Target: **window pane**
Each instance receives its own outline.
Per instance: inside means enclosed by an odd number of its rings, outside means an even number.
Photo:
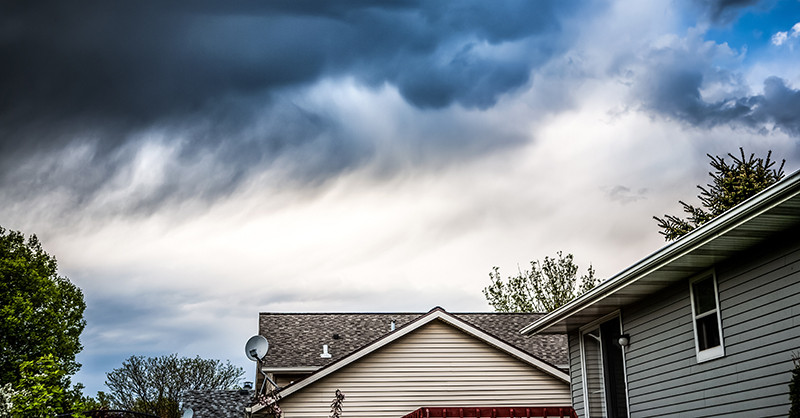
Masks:
[[[605,416],[604,392],[601,347],[599,339],[599,328],[584,334],[584,344],[586,391],[588,392],[586,395],[589,417],[600,417]]]
[[[715,347],[720,345],[718,322],[716,313],[712,314],[696,320],[699,347],[700,351]]]
[[[695,311],[696,316],[716,309],[716,303],[714,287],[713,276],[708,277],[708,278],[698,281],[693,284],[693,291]]]

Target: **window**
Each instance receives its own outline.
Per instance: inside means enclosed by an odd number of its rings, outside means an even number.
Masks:
[[[713,273],[698,277],[690,282],[690,293],[691,297],[697,360],[701,362],[724,356],[724,351],[717,286],[715,277]]]

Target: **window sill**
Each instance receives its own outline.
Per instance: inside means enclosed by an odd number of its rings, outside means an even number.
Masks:
[[[701,363],[720,358],[725,356],[724,349],[722,345],[701,351],[696,352],[696,356],[698,363]]]

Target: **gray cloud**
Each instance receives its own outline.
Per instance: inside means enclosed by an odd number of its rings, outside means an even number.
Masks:
[[[665,72],[661,73],[659,83],[652,86],[650,100],[647,104],[649,108],[667,116],[682,120],[696,126],[709,127],[719,125],[744,126],[762,132],[766,132],[773,127],[792,136],[800,137],[800,115],[796,110],[800,104],[800,90],[790,88],[782,78],[770,77],[764,81],[764,94],[736,97],[709,103],[701,98],[700,89],[703,79],[701,74],[689,71],[680,71],[675,73]]]
[[[647,188],[641,188],[635,191],[626,186],[621,185],[617,185],[605,190],[606,195],[611,200],[623,204],[633,203],[634,202],[645,199],[648,192]]]
[[[694,126],[706,128],[722,125],[745,127],[763,133],[775,128],[791,136],[800,136],[800,114],[796,110],[800,104],[800,91],[787,85],[785,80],[775,77],[765,79],[763,94],[752,94],[740,74],[715,65],[713,61],[721,56],[730,58],[733,53],[726,45],[710,45],[689,39],[680,44],[656,49],[649,52],[644,60],[644,67],[636,71],[628,71],[624,77],[632,78],[633,92],[645,109],[670,118],[682,121]]]
[[[736,18],[741,9],[758,4],[762,0],[695,0],[695,2],[700,9],[704,10],[712,21],[720,23],[726,23]]]
[[[8,6],[2,15],[3,40],[0,58],[11,65],[2,67],[0,112],[5,122],[26,121],[36,124],[76,123],[95,125],[100,121],[135,125],[194,112],[231,95],[245,97],[314,81],[324,76],[353,74],[376,85],[386,82],[396,85],[412,104],[424,107],[443,107],[456,102],[468,107],[492,106],[500,95],[525,84],[530,69],[540,65],[564,46],[549,36],[558,33],[562,2],[438,3],[406,4],[402,7],[376,7],[358,1],[328,6],[314,2],[242,2],[226,7],[205,2],[112,4],[104,2],[62,3]],[[530,40],[537,48],[510,58],[485,57],[475,50],[475,44]]]
[[[167,167],[163,183],[131,205],[149,212],[165,201],[194,196],[211,199],[236,187],[256,170],[262,170],[284,156],[295,158],[291,178],[313,184],[364,164],[375,155],[371,142],[349,137],[335,120],[292,102],[290,91],[329,77],[354,76],[360,83],[374,87],[394,85],[408,103],[420,109],[454,106],[483,109],[493,106],[500,97],[527,84],[531,72],[567,48],[571,39],[561,29],[562,16],[572,8],[572,2],[385,2],[380,5],[356,0],[345,2],[283,1],[270,2],[246,1],[224,4],[209,1],[108,3],[102,1],[22,3],[3,4],[0,9],[0,61],[9,64],[0,67],[0,188],[8,199],[62,190],[77,208],[91,200],[113,179],[120,179],[150,130],[167,133],[159,140],[179,149],[178,160]],[[464,154],[504,144],[492,138],[466,138],[454,150],[451,137],[430,137],[424,145],[425,153]],[[87,145],[91,151],[79,167],[64,168],[63,153]],[[496,51],[503,45],[521,43],[525,48]],[[305,152],[312,143],[315,155]],[[194,181],[201,169],[202,182]],[[484,141],[482,146],[467,141]]]

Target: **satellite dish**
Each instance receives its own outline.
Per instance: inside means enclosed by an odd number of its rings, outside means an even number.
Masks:
[[[269,348],[269,344],[266,338],[260,335],[255,335],[248,340],[245,346],[245,353],[248,358],[253,361],[259,361],[265,357],[267,353]]]
[[[188,407],[183,410],[181,418],[192,418],[194,414],[194,412],[191,407],[190,409]]]

